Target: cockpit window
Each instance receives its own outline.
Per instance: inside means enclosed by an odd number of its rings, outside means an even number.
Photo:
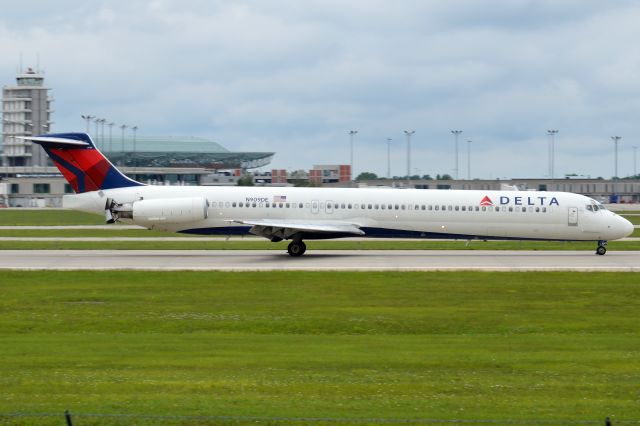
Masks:
[[[586,205],[586,210],[590,211],[594,210],[592,208],[592,205],[588,204],[590,205]]]

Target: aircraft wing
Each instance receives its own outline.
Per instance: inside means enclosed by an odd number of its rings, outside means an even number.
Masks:
[[[231,223],[238,223],[251,226],[250,233],[273,240],[287,239],[298,233],[323,234],[327,234],[327,238],[331,238],[329,234],[360,235],[366,234],[356,225],[351,223],[322,221],[294,221],[261,219],[263,220],[227,220]]]

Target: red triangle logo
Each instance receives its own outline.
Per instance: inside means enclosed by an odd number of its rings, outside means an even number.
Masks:
[[[493,206],[493,202],[491,200],[488,196],[486,196],[481,200],[480,205],[483,206]]]

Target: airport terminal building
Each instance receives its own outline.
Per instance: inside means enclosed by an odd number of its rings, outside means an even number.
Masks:
[[[201,138],[183,137],[152,137],[105,139],[93,138],[96,144],[109,160],[130,177],[143,183],[159,185],[235,185],[239,177],[250,170],[268,165],[274,156],[274,152],[236,152],[228,150],[216,142]],[[0,206],[15,207],[60,207],[62,203],[62,195],[74,192],[53,164],[45,166],[0,166]],[[38,145],[33,144],[34,148],[41,149]]]

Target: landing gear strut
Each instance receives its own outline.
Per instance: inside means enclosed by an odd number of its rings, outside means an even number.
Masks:
[[[606,253],[606,249],[607,241],[601,240],[598,241],[598,246],[596,250],[596,254],[599,255],[603,255]]]
[[[301,256],[305,253],[306,249],[306,244],[302,241],[292,241],[288,246],[287,250],[289,255],[293,257],[297,257]]]

